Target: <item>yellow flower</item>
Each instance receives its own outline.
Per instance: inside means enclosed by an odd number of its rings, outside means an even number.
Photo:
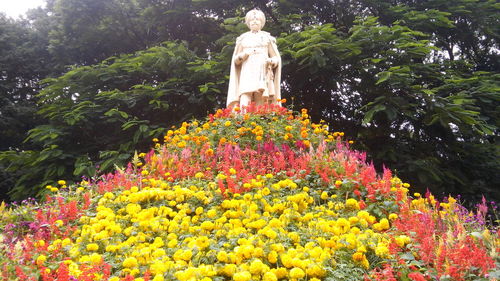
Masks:
[[[165,280],[163,276],[163,274],[156,274],[152,280],[153,281],[163,281]]]
[[[397,236],[395,239],[396,243],[399,247],[403,247],[407,244],[411,242],[411,240],[408,236],[404,235],[400,235],[402,236]]]
[[[394,220],[398,218],[398,215],[394,213],[391,213],[388,218],[390,219],[388,220]]]
[[[322,192],[320,198],[321,196],[321,199],[325,200],[329,198],[327,197],[329,197],[327,192],[325,191]]]
[[[227,127],[231,125],[231,121],[227,121],[224,123],[225,124],[223,125]]]
[[[383,258],[388,256],[389,254],[389,250],[385,244],[383,243],[378,243],[375,249],[375,254],[378,256]]]
[[[210,231],[214,229],[215,225],[215,224],[210,221],[204,221],[200,226],[203,230]]]
[[[62,180],[59,180],[58,183],[60,185],[66,185],[66,181]]]
[[[277,281],[278,279],[276,275],[274,274],[276,273],[270,272],[266,272],[263,276],[262,280],[265,281]]]
[[[93,264],[97,264],[101,263],[102,259],[102,256],[96,253],[93,253],[90,257],[90,259],[92,263]]]
[[[214,153],[213,149],[207,149],[205,152],[206,155],[208,156],[212,156]]]
[[[350,227],[350,222],[344,218],[339,218],[337,221],[337,225],[340,229],[342,233],[345,233],[349,231]]]
[[[278,254],[276,251],[273,250],[269,252],[268,257],[268,261],[273,264],[277,262]]]
[[[266,196],[270,194],[270,192],[269,188],[266,187],[262,189],[262,195]]]
[[[305,273],[301,268],[295,267],[289,271],[291,272],[289,273],[291,278],[298,279],[303,278],[305,275]]]
[[[346,208],[352,209],[359,210],[360,208],[358,201],[352,198],[348,198],[350,199],[347,199],[345,204]]]
[[[252,276],[250,272],[246,271],[242,271],[244,272],[239,272],[234,274],[233,276],[233,280],[236,281],[246,281],[251,280]]]
[[[134,257],[129,257],[125,259],[122,264],[124,268],[133,268],[138,266],[138,262],[136,258]]]
[[[99,245],[95,243],[91,243],[86,246],[87,251],[97,251],[99,249]]]
[[[363,261],[366,257],[365,257],[364,253],[360,252],[355,252],[352,256],[352,257],[355,262],[359,262]]]
[[[390,226],[389,221],[385,218],[384,218],[380,220],[380,225],[382,230],[386,230],[390,228]]]
[[[221,262],[223,263],[226,262],[228,257],[227,258],[227,253],[224,251],[220,251],[217,255],[217,259]]]
[[[47,259],[48,258],[44,255],[41,255],[37,257],[36,262],[36,263],[38,266],[42,266]]]
[[[262,274],[260,273],[264,270],[265,266],[260,259],[255,259],[250,265],[249,269],[252,274],[257,275]]]

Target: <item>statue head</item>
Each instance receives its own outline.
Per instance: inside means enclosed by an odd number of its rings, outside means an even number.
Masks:
[[[245,22],[251,31],[259,31],[264,27],[265,23],[265,16],[263,12],[259,10],[255,9],[254,9],[252,10],[251,10],[247,13],[245,18]]]

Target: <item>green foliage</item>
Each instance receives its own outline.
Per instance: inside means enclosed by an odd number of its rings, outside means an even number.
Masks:
[[[75,68],[59,78],[46,79],[44,88],[38,96],[40,103],[40,115],[49,120],[48,124],[38,126],[31,130],[26,141],[41,150],[16,152],[10,151],[2,154],[0,160],[9,163],[7,171],[30,170],[20,177],[11,193],[11,198],[23,198],[29,189],[32,195],[40,195],[45,185],[58,178],[77,180],[80,176],[94,176],[98,173],[111,171],[115,165],[126,165],[134,149],[145,150],[150,147],[152,138],[161,136],[167,125],[196,116],[206,115],[215,105],[213,102],[216,89],[205,89],[201,92],[198,85],[207,80],[187,64],[197,58],[183,43],[168,42],[160,46],[133,54],[110,58],[97,65]]]

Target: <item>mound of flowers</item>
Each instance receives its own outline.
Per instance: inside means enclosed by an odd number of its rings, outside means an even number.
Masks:
[[[401,181],[387,169],[379,176],[373,166],[367,163],[365,154],[352,150],[341,132],[333,132],[322,122],[314,125],[304,109],[299,115],[279,106],[250,107],[245,112],[220,110],[203,121],[193,121],[167,131],[162,142],[154,138],[155,148],[150,152],[136,155],[128,167],[98,179],[67,186],[63,180],[47,188],[48,195],[43,203],[30,200],[8,206],[0,205],[0,225],[3,229],[0,239],[0,276],[6,280],[234,280],[491,280],[498,277],[500,242],[498,229],[486,221],[489,204],[485,201],[472,211],[466,210],[452,196],[439,203],[432,195],[409,194],[410,185]]]

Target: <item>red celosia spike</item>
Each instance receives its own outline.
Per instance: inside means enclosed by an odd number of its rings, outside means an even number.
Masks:
[[[65,281],[69,281],[70,279],[70,277],[68,267],[64,262],[62,262],[57,270],[57,280]]]

